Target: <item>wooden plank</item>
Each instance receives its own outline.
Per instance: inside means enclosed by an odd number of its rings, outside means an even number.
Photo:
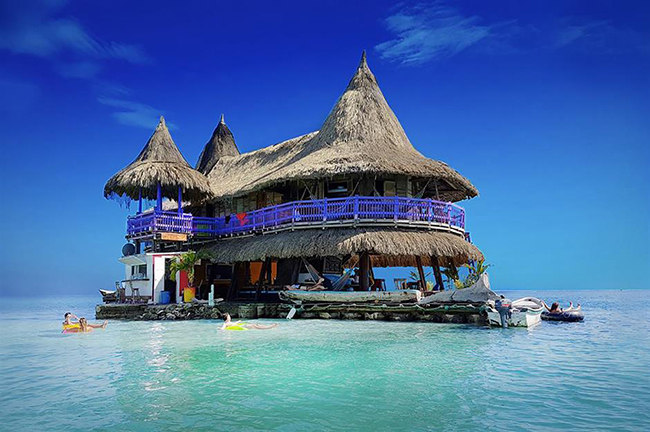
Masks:
[[[176,233],[171,233],[167,232],[165,233],[160,233],[159,236],[160,236],[160,240],[171,241],[179,241],[183,242],[188,240],[188,235],[186,234]]]

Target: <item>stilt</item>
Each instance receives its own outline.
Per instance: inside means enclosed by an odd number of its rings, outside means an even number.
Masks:
[[[431,264],[433,272],[436,282],[436,284],[439,290],[444,290],[444,284],[441,271],[440,268],[440,264],[438,258],[439,257],[433,256],[431,258]]]
[[[241,262],[235,262],[232,267],[232,272],[230,285],[226,298],[227,301],[233,300],[232,299],[237,287],[237,281],[238,273],[240,266]]]
[[[425,274],[423,269],[422,260],[420,256],[416,256],[416,263],[419,275],[420,281],[420,289],[423,291],[427,290],[426,289],[426,279]]]
[[[182,203],[182,188],[179,184],[178,189],[178,213],[180,216],[183,212]]]
[[[259,298],[260,293],[265,281],[267,269],[267,267],[269,263],[269,259],[267,258],[262,264],[259,276],[256,291],[255,298],[256,302]]]
[[[360,276],[359,280],[360,286],[360,291],[369,291],[369,277],[368,279],[370,264],[370,258],[368,252],[362,252],[360,256],[360,262],[359,266]]]
[[[160,211],[161,209],[162,211],[162,190],[161,185],[159,182],[157,185],[157,200],[156,209]]]

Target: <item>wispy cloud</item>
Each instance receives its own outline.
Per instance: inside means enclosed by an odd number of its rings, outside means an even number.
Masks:
[[[118,83],[105,81],[100,74],[110,61],[118,61],[139,65],[151,63],[151,58],[138,46],[119,42],[103,40],[93,35],[75,18],[62,15],[69,0],[22,0],[18,2],[0,2],[0,50],[6,50],[13,53],[41,58],[48,62],[56,73],[63,77],[83,80],[89,82],[96,93],[102,96],[97,99],[99,103],[117,109],[112,114],[113,118],[121,124],[152,129],[156,126],[160,111],[148,105],[123,99],[130,94],[130,89]]]
[[[455,9],[438,2],[431,5],[420,5],[404,8],[385,19],[385,24],[388,30],[396,35],[394,39],[379,44],[375,47],[383,59],[395,61],[405,64],[417,64],[432,60],[451,57],[491,35],[491,27],[481,24],[481,19],[476,16],[467,17],[462,15]]]
[[[98,102],[104,105],[119,109],[112,115],[118,123],[130,126],[142,127],[151,130],[155,128],[158,122],[161,111],[154,108],[148,105],[127,100],[104,97],[99,97]],[[173,130],[177,128],[175,124],[167,122],[168,127]]]
[[[106,60],[120,60],[135,64],[149,63],[151,59],[138,46],[111,41],[105,41],[93,36],[76,19],[69,17],[59,17],[62,9],[68,2],[64,0],[25,0],[10,4],[6,1],[0,8],[0,48],[19,54],[31,55],[52,60],[57,71],[66,77],[88,78],[93,77],[100,67],[99,62]]]
[[[601,20],[585,21],[584,19],[579,21],[567,19],[563,19],[558,26],[558,30],[554,33],[555,37],[554,43],[556,48],[579,48],[593,52],[608,53],[633,52],[650,53],[650,39],[647,34],[639,31],[628,28],[617,27],[609,21]]]
[[[441,1],[432,4],[411,6],[400,5],[384,21],[387,30],[395,36],[391,39],[374,46],[382,58],[403,64],[412,65],[449,58],[464,51],[486,54],[512,54],[537,50],[578,49],[588,52],[606,54],[625,52],[650,53],[650,39],[648,33],[618,26],[609,21],[570,17],[549,21],[539,21],[532,23],[520,23],[516,20],[493,22],[487,22],[481,17],[474,15],[467,15]]]

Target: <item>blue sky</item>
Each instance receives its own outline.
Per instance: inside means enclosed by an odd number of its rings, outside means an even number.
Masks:
[[[185,157],[193,165],[222,113],[244,152],[318,129],[354,71],[363,48],[386,97],[417,149],[427,156],[449,163],[478,186],[481,196],[463,203],[472,237],[492,264],[491,278],[494,289],[649,288],[650,282],[650,7],[643,2],[595,1],[493,2],[371,3],[333,2],[180,2],[161,6],[160,2],[0,1],[0,129],[2,133],[1,191],[3,199],[0,294],[94,293],[97,288],[108,288],[123,275],[119,257],[128,210],[102,197],[103,184],[112,174],[133,160],[153,130],[159,115],[164,114]]]

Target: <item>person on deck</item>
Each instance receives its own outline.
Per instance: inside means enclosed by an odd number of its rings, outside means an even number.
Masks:
[[[252,324],[243,322],[241,321],[233,322],[229,313],[225,313],[223,317],[225,323],[221,326],[221,330],[226,330],[231,327],[240,329],[242,327],[248,329],[258,329],[262,330],[269,329],[276,327],[277,325],[276,323],[269,325]]]

